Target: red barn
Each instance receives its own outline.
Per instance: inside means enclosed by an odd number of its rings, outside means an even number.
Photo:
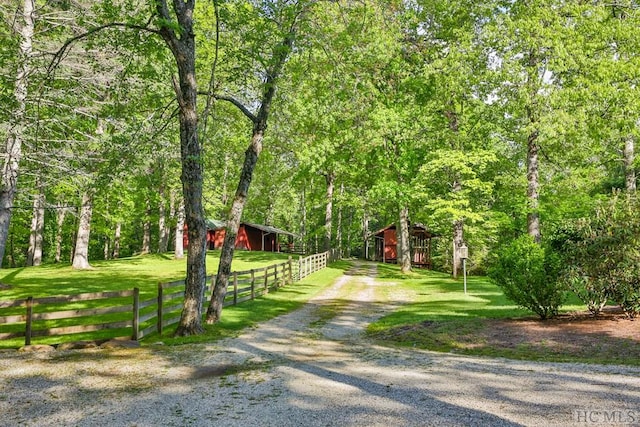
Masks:
[[[431,239],[436,236],[427,230],[426,226],[419,224],[412,224],[409,231],[411,239],[410,245],[412,256],[412,265],[419,267],[431,268]],[[396,225],[392,224],[378,231],[373,234],[375,241],[375,260],[380,262],[393,263],[397,263],[398,245],[398,241],[396,229]]]
[[[274,227],[243,222],[240,225],[236,239],[235,248],[242,250],[257,251],[280,252],[280,236],[286,236],[289,241],[294,237],[294,234]],[[206,220],[207,226],[207,249],[212,250],[221,248],[224,242],[224,238],[226,233],[225,226],[225,222],[216,220]],[[188,247],[188,239],[186,231],[184,234],[184,247]]]

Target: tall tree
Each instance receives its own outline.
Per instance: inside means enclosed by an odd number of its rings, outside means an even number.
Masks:
[[[16,193],[20,162],[22,157],[22,150],[24,133],[26,126],[26,104],[29,78],[33,53],[32,49],[34,30],[35,0],[23,0],[20,15],[16,17],[20,41],[18,53],[16,76],[14,84],[14,100],[15,104],[12,109],[7,137],[2,150],[3,164],[0,194],[0,267],[5,252],[15,195]]]
[[[239,108],[242,112],[252,123],[251,141],[245,153],[245,157],[237,188],[229,212],[225,229],[225,238],[221,252],[219,265],[214,290],[207,312],[207,323],[214,323],[220,320],[225,296],[227,291],[236,239],[242,215],[247,199],[254,170],[263,147],[263,141],[271,108],[280,76],[283,71],[286,62],[292,50],[302,17],[309,5],[305,1],[278,9],[279,4],[269,4],[264,12],[268,15],[274,15],[264,17],[268,23],[275,16],[278,28],[270,29],[281,35],[280,41],[275,44],[269,58],[261,58],[265,61],[266,69],[261,71],[265,76],[260,86],[262,93],[258,102],[259,107],[257,114],[252,113],[249,109],[236,99],[227,95],[215,94],[216,99],[228,101]]]
[[[202,202],[203,180],[202,149],[198,136],[198,121],[197,100],[198,88],[196,78],[194,16],[195,0],[180,1],[174,0],[171,12],[166,0],[158,0],[156,4],[156,12],[158,16],[159,32],[174,56],[178,71],[178,78],[173,81],[179,108],[181,158],[182,170],[181,175],[189,246],[187,252],[187,275],[185,285],[185,297],[180,322],[175,334],[179,336],[197,334],[203,331],[201,311],[203,295],[206,284],[206,227]]]

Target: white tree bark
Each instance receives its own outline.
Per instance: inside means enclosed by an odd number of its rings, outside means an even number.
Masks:
[[[35,196],[33,206],[33,212],[29,245],[27,256],[27,266],[38,266],[42,264],[43,242],[44,221],[45,211],[45,195],[42,186],[38,185],[38,194]]]
[[[327,188],[326,191],[326,199],[325,222],[325,234],[324,241],[325,251],[329,251],[331,248],[332,226],[333,197],[334,189],[335,174],[331,172],[325,175]]]
[[[55,262],[59,264],[61,260],[62,240],[62,234],[65,217],[67,212],[67,208],[63,207],[60,204],[57,209],[57,218],[56,225],[57,223],[56,232],[56,236],[55,243],[56,241],[55,252]]]
[[[3,164],[0,193],[0,267],[5,253],[17,184],[19,165],[22,155],[22,147],[24,130],[26,126],[25,121],[26,101],[28,89],[28,83],[32,54],[32,42],[34,31],[34,11],[35,7],[34,0],[23,0],[22,17],[15,19],[19,26],[19,31],[21,39],[17,62],[18,65],[14,89],[14,97],[16,101],[16,105],[10,116],[7,136],[1,155]]]
[[[166,214],[166,210],[163,202],[161,200],[159,208],[159,218],[158,222],[159,230],[159,240],[158,253],[163,253],[167,252],[168,248],[168,234]]]
[[[146,200],[146,204],[145,215],[143,226],[143,237],[141,253],[144,254],[149,254],[151,251],[150,247],[151,241],[151,226],[150,221],[151,211],[151,207],[149,198],[147,196]]]
[[[397,231],[398,243],[398,261],[400,265],[402,273],[406,273],[411,271],[411,258],[410,243],[409,220],[408,222],[409,214],[409,210],[407,206],[403,206],[400,208],[399,219],[399,226]]]
[[[179,207],[176,213],[177,215],[177,220],[175,232],[175,247],[174,256],[176,259],[180,259],[184,258],[184,243],[183,239],[185,218],[184,203],[181,202]]]
[[[343,251],[343,247],[342,218],[342,201],[344,194],[344,185],[345,184],[341,183],[339,194],[338,216],[337,220],[336,235],[336,240],[337,246],[339,253],[340,258],[342,258]]]
[[[80,213],[79,222],[72,267],[76,269],[87,269],[91,268],[88,258],[90,232],[92,213],[92,207],[93,195],[90,189],[84,192],[82,199],[82,204]]]
[[[540,243],[541,239],[539,208],[539,156],[538,152],[539,148],[536,141],[538,135],[537,131],[529,135],[528,139],[527,162],[527,178],[528,184],[527,188],[528,210],[529,210],[527,218],[528,234],[533,237],[535,242]]]
[[[122,222],[118,221],[116,224],[114,236],[113,255],[114,260],[119,258],[121,243],[121,238]]]

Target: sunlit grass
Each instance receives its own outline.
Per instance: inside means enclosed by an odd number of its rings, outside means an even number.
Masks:
[[[532,312],[519,308],[505,297],[499,287],[484,277],[468,277],[466,295],[463,290],[463,279],[453,280],[449,275],[430,271],[419,270],[403,276],[396,265],[379,265],[379,280],[393,280],[396,288],[411,296],[411,301],[403,305],[369,325],[367,332],[369,337],[382,344],[426,349],[436,351],[519,359],[595,363],[621,363],[635,365],[639,363],[637,358],[628,358],[629,340],[619,339],[616,345],[601,346],[606,350],[600,351],[595,338],[593,347],[578,354],[570,347],[546,346],[542,343],[521,344],[511,348],[486,343],[483,332],[496,320],[507,319],[538,318]],[[570,297],[567,303],[561,308],[561,312],[579,312],[586,308],[574,297]]]
[[[160,340],[166,345],[174,345],[198,342],[210,342],[224,338],[236,336],[244,330],[255,325],[299,308],[308,300],[333,283],[350,265],[346,262],[342,261],[331,264],[326,268],[307,277],[301,281],[284,287],[254,300],[243,303],[236,306],[231,306],[224,309],[219,323],[212,325],[205,325],[206,330],[204,334],[196,336],[172,338],[175,327],[168,329]],[[146,343],[153,343],[156,338],[150,338]]]
[[[29,296],[38,297],[73,295],[82,293],[127,290],[139,287],[141,300],[156,298],[158,283],[183,279],[186,274],[186,259],[176,260],[170,255],[147,255],[117,260],[93,262],[91,270],[74,270],[68,265],[48,265],[36,267],[0,270],[0,282],[10,287],[0,290],[0,300],[21,300]],[[200,337],[205,341],[221,336],[228,336],[262,319],[267,319],[302,305],[306,297],[326,285],[328,280],[341,274],[340,263],[337,267],[317,273],[302,281],[256,301],[244,303],[236,307],[229,307],[224,310],[223,322],[210,328],[214,332]],[[289,257],[285,254],[239,251],[235,253],[232,271],[249,270],[286,262]],[[44,344],[53,344],[73,340],[100,340],[115,336],[131,335],[130,328],[82,333],[66,336],[36,337],[33,342]],[[86,301],[45,306],[46,311],[81,309],[130,304],[131,298]],[[59,327],[71,324],[85,324],[127,319],[131,317],[131,312],[67,320],[49,321],[46,327]],[[207,275],[213,275],[217,269],[219,260],[219,250],[207,253]],[[0,348],[13,348],[24,344],[24,337],[0,341]],[[0,309],[0,316],[23,314],[25,309],[21,307]],[[0,325],[3,332],[24,331],[24,325]],[[146,341],[157,339],[151,335]],[[172,330],[168,330],[164,336],[169,336]]]
[[[48,265],[33,267],[0,270],[0,283],[8,284],[11,288],[0,290],[0,300],[7,300],[25,298],[29,296],[38,297],[61,295],[70,295],[89,292],[128,290],[138,287],[144,298],[156,293],[158,283],[183,279],[186,275],[186,258],[175,260],[170,253],[160,255],[149,255],[106,261],[93,261],[91,264],[93,268],[89,270],[75,270],[69,265]],[[289,258],[286,254],[262,252],[236,251],[232,265],[232,270],[244,270],[263,267],[274,264],[284,262]],[[207,274],[212,275],[217,271],[220,251],[209,251],[207,255]]]

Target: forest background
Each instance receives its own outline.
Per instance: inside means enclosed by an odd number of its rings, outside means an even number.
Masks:
[[[536,240],[564,228],[567,221],[587,216],[616,189],[635,193],[637,162],[633,153],[639,125],[638,90],[640,39],[638,5],[632,1],[351,1],[265,1],[159,2],[7,0],[0,2],[0,106],[3,165],[0,224],[3,267],[72,262],[81,253],[86,268],[91,260],[175,250],[184,223],[185,161],[181,122],[180,82],[167,33],[182,41],[194,38],[198,147],[203,151],[195,162],[202,168],[202,209],[206,218],[228,218],[247,152],[258,130],[263,138],[242,219],[294,231],[311,251],[337,247],[346,254],[363,255],[364,236],[391,223],[421,222],[438,234],[433,263],[438,270],[451,271],[456,247],[464,242],[470,249],[470,268],[482,274],[492,251],[526,232]],[[190,32],[179,18],[180,7],[194,10]],[[267,119],[257,127],[268,94]]]

